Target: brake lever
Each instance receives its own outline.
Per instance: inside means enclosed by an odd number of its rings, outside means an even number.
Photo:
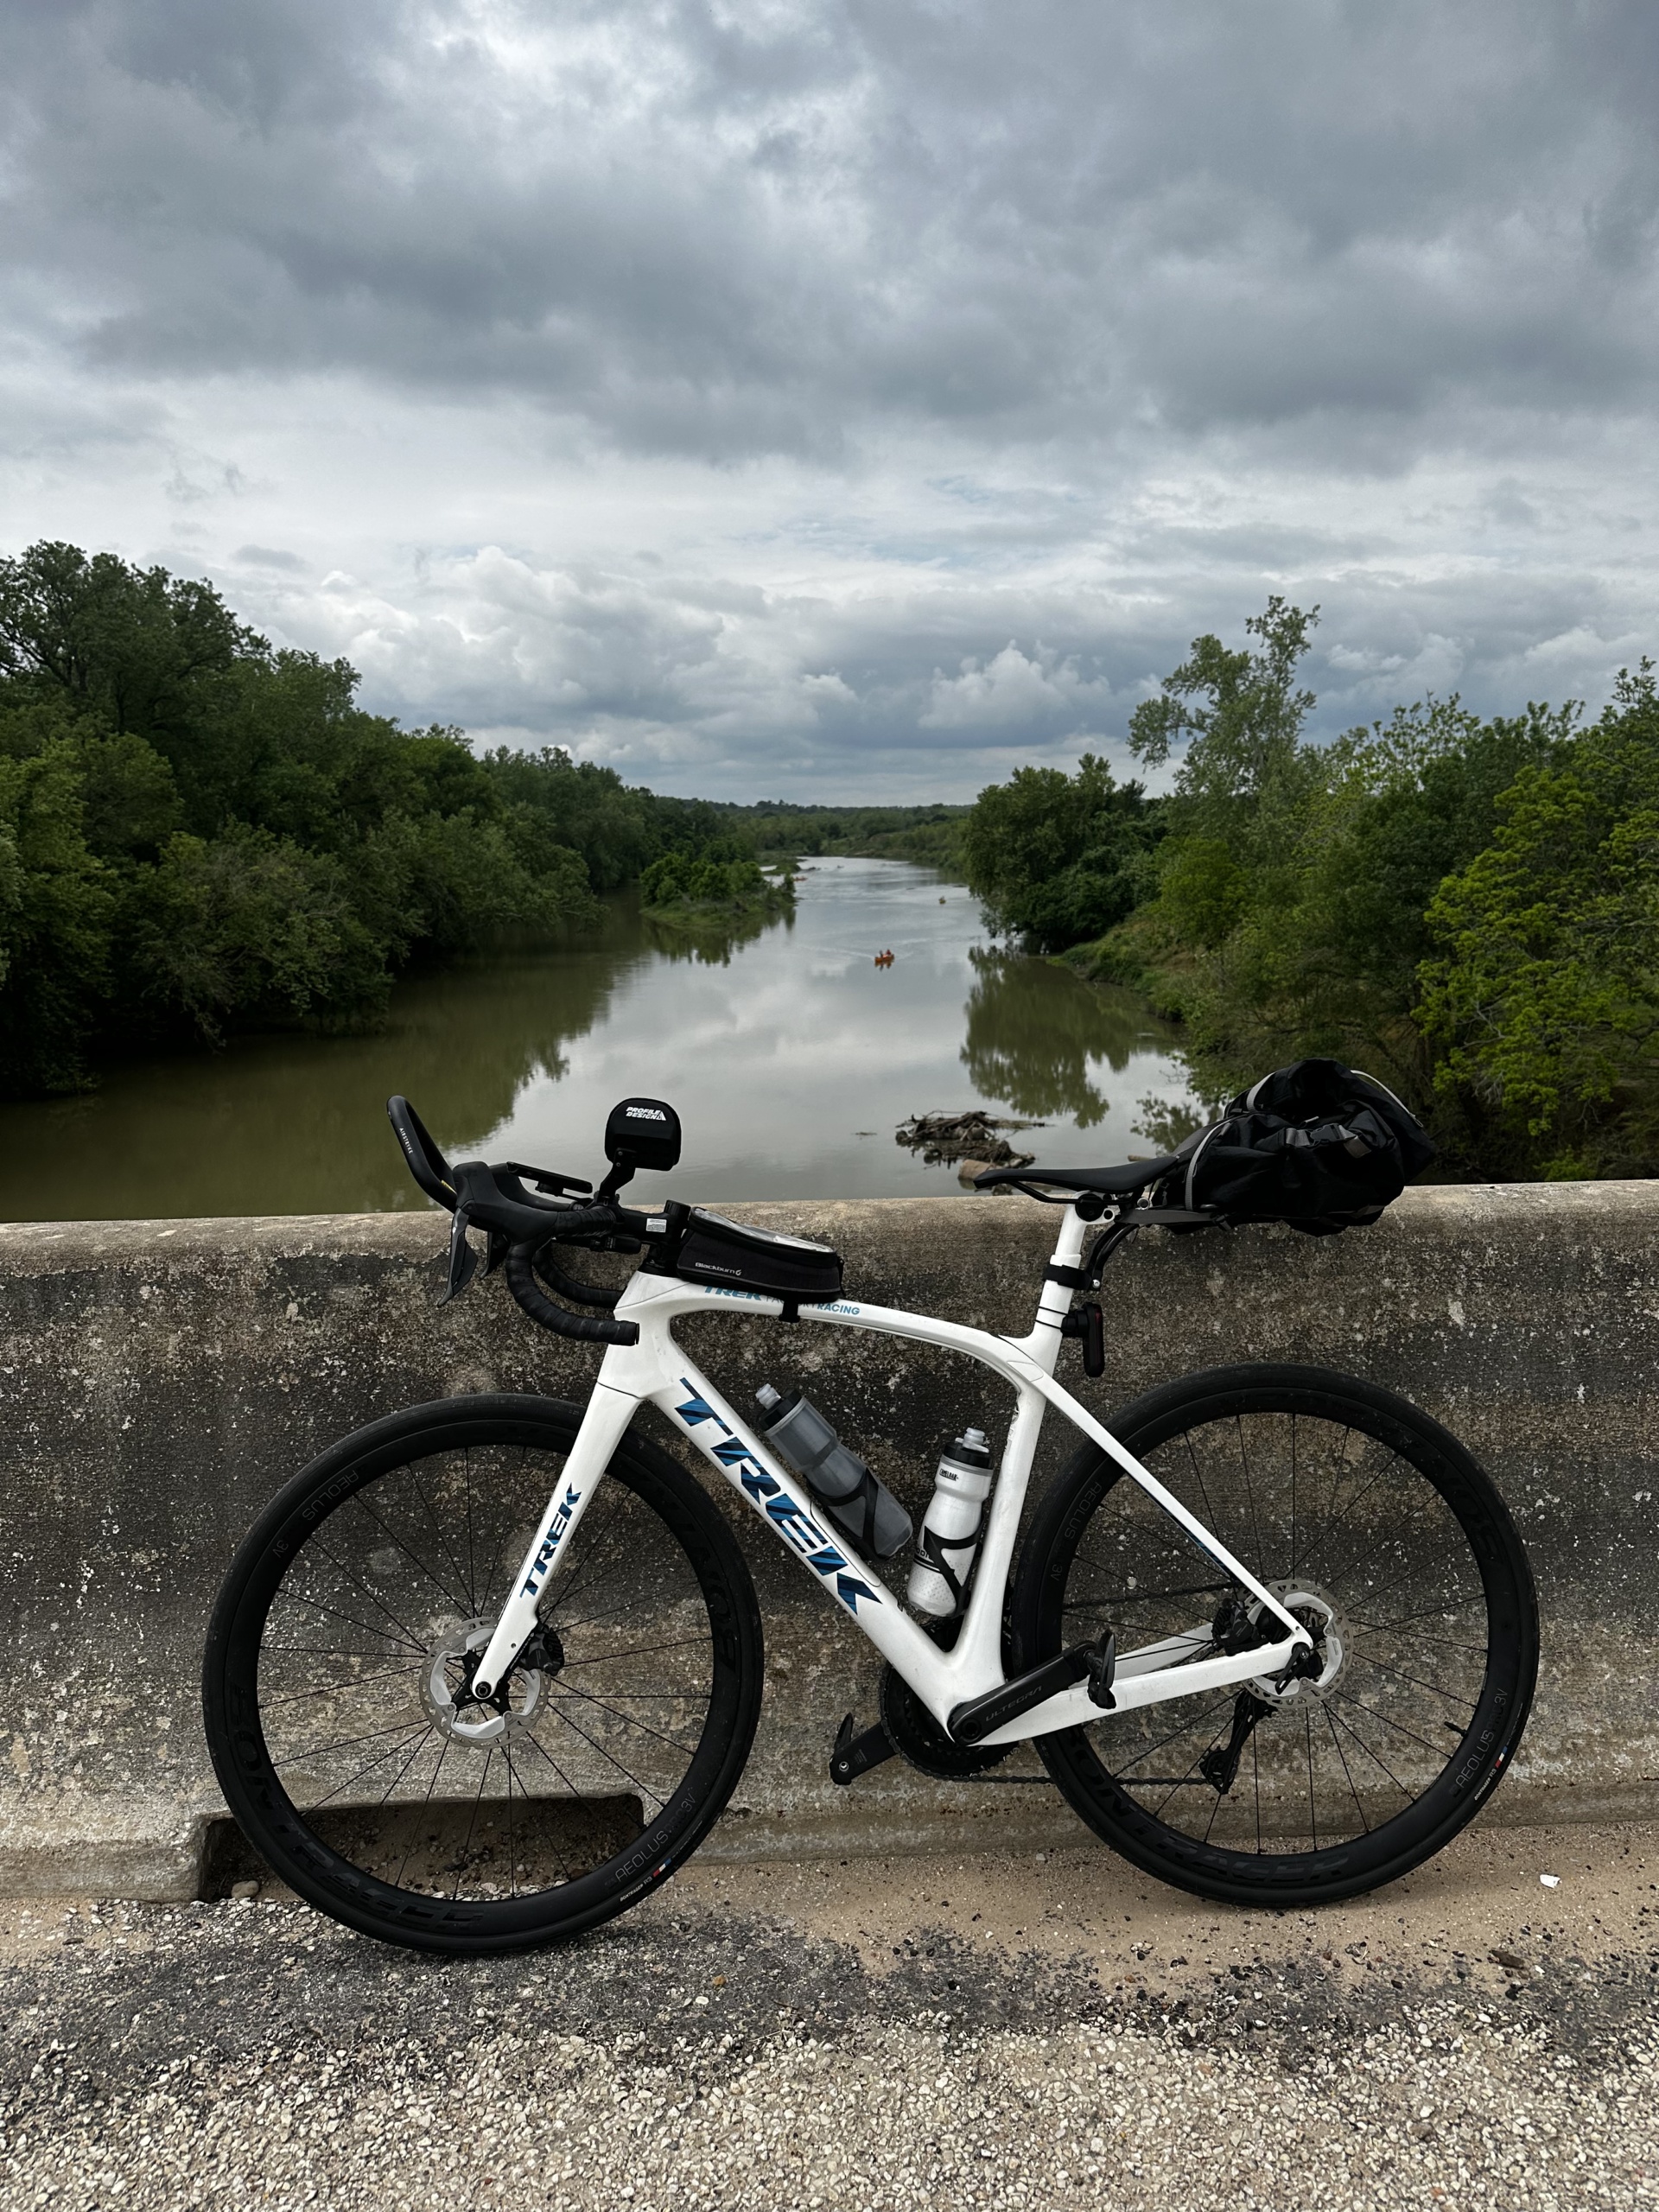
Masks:
[[[453,1215],[447,1286],[436,1302],[441,1308],[461,1294],[471,1281],[478,1267],[478,1256],[468,1239],[469,1217],[465,1206],[457,1206]]]

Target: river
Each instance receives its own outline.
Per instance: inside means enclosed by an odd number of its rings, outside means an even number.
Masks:
[[[668,1099],[682,1115],[685,1147],[673,1194],[704,1201],[950,1193],[962,1189],[952,1166],[930,1166],[895,1141],[895,1127],[912,1113],[982,1108],[1046,1124],[1012,1141],[1052,1166],[1115,1160],[1151,1147],[1135,1130],[1142,1098],[1185,1099],[1187,1082],[1173,1031],[1129,994],[1093,988],[1051,963],[991,950],[970,893],[922,868],[895,861],[828,858],[807,865],[793,919],[691,941],[641,915],[631,898],[611,901],[603,929],[573,945],[455,965],[399,984],[384,1027],[364,1036],[327,1039],[284,1033],[238,1039],[225,1051],[162,1057],[109,1069],[97,1090],[70,1099],[0,1107],[0,1219],[18,1220],[377,1211],[421,1205],[383,1115],[388,1093],[407,1093],[452,1157],[512,1158],[598,1178],[603,1119],[614,1101],[634,1093]],[[641,1197],[671,1187],[664,1178],[640,1178]]]

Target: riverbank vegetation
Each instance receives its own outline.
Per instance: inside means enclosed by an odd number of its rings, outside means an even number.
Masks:
[[[793,911],[796,898],[790,872],[768,876],[752,853],[744,851],[739,840],[714,840],[697,853],[683,849],[669,852],[646,867],[640,877],[641,910],[660,919],[693,923],[734,919],[752,916],[779,917]]]
[[[931,867],[952,880],[965,880],[962,840],[971,809],[964,805],[927,804],[879,807],[804,806],[765,800],[751,807],[729,810],[733,826],[752,839],[758,852],[798,857],[843,856],[897,859]]]
[[[964,834],[969,880],[995,928],[1064,957],[1088,976],[1131,984],[1180,1021],[1201,1093],[1218,1099],[1270,1066],[1304,1053],[1329,1053],[1376,1073],[1426,1118],[1452,1171],[1477,1178],[1651,1175],[1659,1171],[1659,704],[1649,664],[1624,677],[1593,723],[1573,703],[1483,721],[1452,699],[1423,701],[1324,746],[1304,735],[1314,698],[1297,680],[1316,615],[1273,599],[1236,651],[1205,636],[1131,720],[1130,745],[1148,766],[1180,756],[1169,797],[1154,801],[1087,759],[1074,777],[1027,769],[981,795]]]
[[[599,894],[632,881],[664,855],[753,867],[752,846],[715,805],[656,796],[556,749],[475,754],[454,728],[408,730],[356,706],[357,676],[346,662],[276,648],[238,620],[212,587],[55,543],[0,562],[0,1095],[25,1096],[79,1087],[102,1057],[140,1048],[219,1039],[239,1027],[359,1026],[383,1008],[394,976],[412,963],[591,925]]]

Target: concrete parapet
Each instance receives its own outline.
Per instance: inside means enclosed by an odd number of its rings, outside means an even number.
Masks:
[[[367,1217],[0,1226],[0,1453],[3,1453],[3,1713],[0,1716],[0,1893],[87,1891],[156,1898],[196,1894],[211,1824],[223,1816],[199,1726],[198,1676],[203,1625],[218,1581],[242,1531],[279,1484],[340,1433],[407,1402],[484,1388],[584,1396],[597,1355],[537,1333],[495,1281],[434,1312],[448,1224],[431,1215]],[[1659,1183],[1443,1187],[1411,1192],[1372,1230],[1318,1241],[1281,1230],[1138,1240],[1107,1282],[1108,1376],[1079,1394],[1101,1410],[1188,1370],[1243,1359],[1300,1359],[1344,1369],[1401,1390],[1452,1427],[1495,1473],[1531,1548],[1545,1617],[1544,1665],[1530,1732],[1491,1817],[1652,1817],[1659,1808],[1659,1518],[1651,1437],[1659,1353]],[[874,1715],[873,1656],[788,1559],[744,1524],[766,1622],[769,1675],[760,1732],[746,1777],[709,1849],[741,1857],[1077,1839],[1077,1824],[1051,1789],[934,1783],[894,1762],[842,1792],[828,1782],[828,1751],[842,1712]],[[1000,1385],[955,1357],[851,1332],[721,1318],[686,1325],[687,1346],[729,1395],[799,1378],[918,1516],[940,1440],[996,1407]],[[1007,1198],[768,1205],[734,1211],[837,1244],[858,1297],[1021,1333],[1027,1328],[1055,1216]],[[1039,1483],[1071,1441],[1051,1421]],[[655,1414],[650,1433],[684,1454]]]

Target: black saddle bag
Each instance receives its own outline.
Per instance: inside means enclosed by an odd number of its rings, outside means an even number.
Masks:
[[[1333,1060],[1312,1058],[1275,1071],[1232,1101],[1221,1120],[1185,1141],[1175,1155],[1184,1166],[1162,1182],[1154,1202],[1211,1212],[1226,1224],[1284,1222],[1308,1234],[1330,1234],[1374,1221],[1414,1176],[1434,1159],[1434,1148],[1416,1118],[1384,1085]]]

